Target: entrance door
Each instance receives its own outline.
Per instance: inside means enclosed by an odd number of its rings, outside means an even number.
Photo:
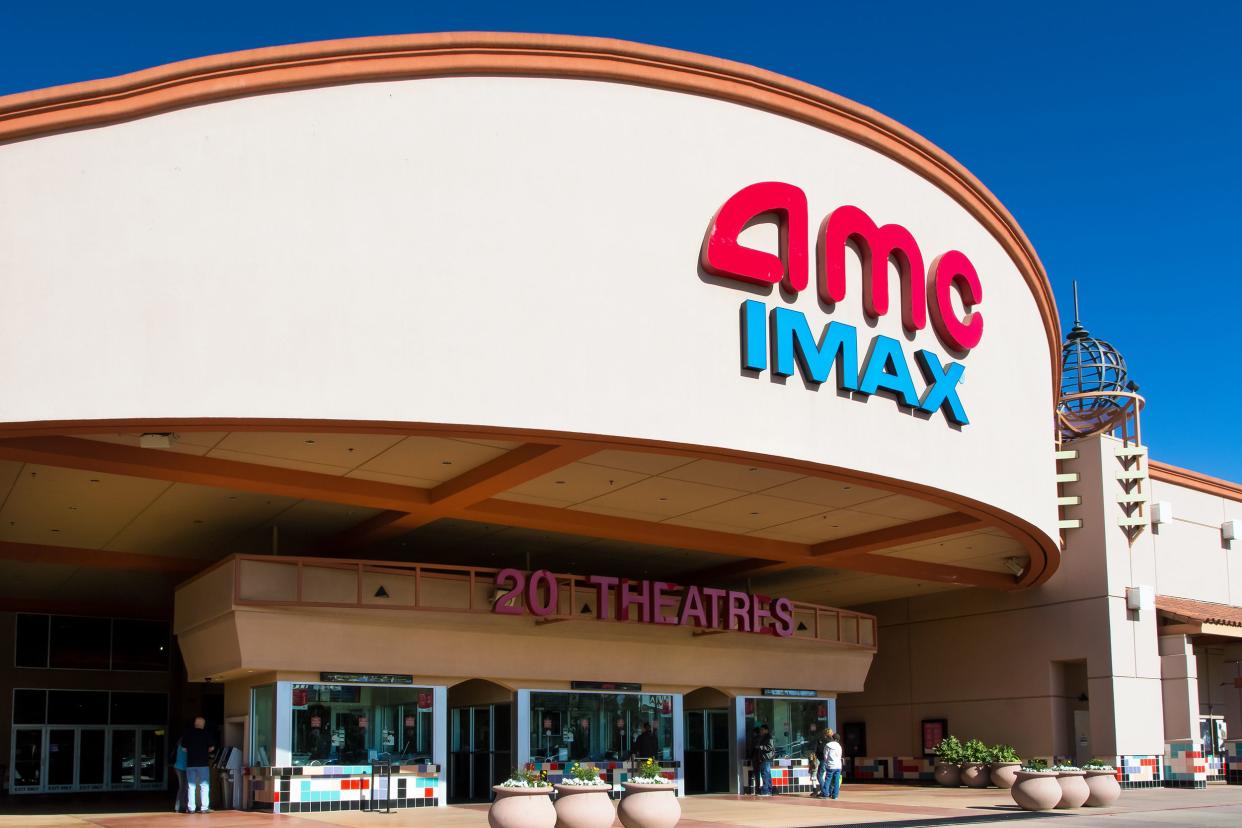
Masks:
[[[78,769],[78,790],[103,790],[105,785],[106,749],[106,730],[102,728],[94,728],[84,727],[79,730]]]
[[[472,802],[489,801],[492,785],[497,784],[509,775],[512,758],[511,743],[511,704],[495,704],[458,708],[450,710],[450,761],[448,777],[449,800],[455,802]]]
[[[727,711],[721,708],[686,711],[686,740],[684,761],[685,771],[686,794],[719,793],[728,791],[729,728]]]
[[[50,792],[74,790],[75,784],[77,731],[72,728],[52,728],[48,730],[47,749],[47,765],[46,790]]]

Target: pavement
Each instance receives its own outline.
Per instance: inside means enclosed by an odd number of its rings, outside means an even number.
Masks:
[[[677,828],[848,828],[852,826],[885,826],[889,828],[949,828],[953,826],[993,826],[1008,823],[1040,823],[1039,828],[1140,828],[1159,826],[1192,826],[1206,828],[1242,827],[1242,786],[1213,785],[1205,790],[1152,789],[1125,791],[1114,808],[1028,813],[1017,809],[1007,791],[931,788],[869,784],[847,786],[840,800],[825,801],[797,795],[760,798],[747,796],[713,795],[682,798],[683,817]],[[104,799],[87,807],[76,807],[72,799],[23,802],[20,797],[9,797],[0,808],[0,828],[334,828],[482,828],[487,825],[487,805],[470,805],[417,809],[386,814],[351,812],[276,816],[254,812],[221,811],[208,814],[184,815],[149,810],[156,805],[147,802],[116,806]]]

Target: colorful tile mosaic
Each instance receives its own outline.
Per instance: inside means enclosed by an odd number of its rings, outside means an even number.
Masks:
[[[1148,755],[1124,755],[1113,757],[1112,763],[1119,771],[1119,781],[1123,789],[1135,789],[1157,787],[1163,787],[1165,775],[1164,758],[1160,756]]]
[[[254,808],[278,813],[307,813],[331,811],[421,807],[439,805],[437,790],[440,783],[440,768],[433,764],[394,765],[391,779],[386,775],[373,775],[370,765],[341,766],[277,767],[256,769],[250,783]]]
[[[1164,787],[1193,788],[1205,788],[1207,779],[1207,767],[1200,739],[1191,739],[1166,743],[1165,756],[1165,769]]]
[[[861,782],[898,782],[925,783],[934,781],[934,760],[921,757],[853,757],[846,762],[846,777],[852,781]]]
[[[777,794],[806,793],[813,791],[814,781],[808,759],[785,759],[772,761],[772,793]],[[757,793],[757,776],[748,760],[741,763],[741,770],[747,792]]]
[[[1242,785],[1242,740],[1225,741],[1225,781],[1231,785]]]

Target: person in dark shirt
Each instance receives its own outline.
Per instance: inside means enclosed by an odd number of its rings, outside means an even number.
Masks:
[[[187,753],[186,765],[187,789],[186,811],[193,814],[196,810],[196,791],[198,802],[198,811],[205,813],[210,811],[209,788],[210,767],[212,756],[216,749],[215,737],[206,730],[206,721],[201,715],[194,719],[192,727],[187,728],[181,738],[181,744]]]
[[[630,754],[631,758],[656,758],[658,750],[658,741],[650,722],[644,722],[641,731],[636,737],[631,748]]]

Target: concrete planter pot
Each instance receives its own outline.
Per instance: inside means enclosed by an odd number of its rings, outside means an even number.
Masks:
[[[611,828],[616,814],[610,795],[612,789],[611,785],[601,785],[579,786],[558,784],[554,786],[557,792],[555,803],[555,828]]]
[[[1018,770],[1015,775],[1015,781],[1010,791],[1015,803],[1026,811],[1043,811],[1050,810],[1057,806],[1062,797],[1062,791],[1055,773],[1047,772],[1029,772]]]
[[[495,799],[488,810],[488,823],[491,828],[554,828],[557,821],[557,815],[550,796],[552,787],[534,788],[505,787],[498,785],[492,788],[495,794]]]
[[[934,773],[936,781],[941,785],[949,787],[957,787],[961,785],[961,768],[959,765],[946,763],[936,763]]]
[[[1001,763],[992,763],[989,767],[989,776],[992,784],[998,788],[1011,789],[1016,779],[1016,775],[1022,764],[1018,762],[1003,762]]]
[[[624,828],[674,828],[680,820],[681,808],[676,796],[677,788],[676,784],[644,783],[625,782],[623,786],[625,791],[618,807],[618,816]]]
[[[962,784],[971,788],[986,788],[991,783],[989,769],[987,763],[979,762],[964,762],[961,766],[960,779]]]
[[[1116,777],[1116,771],[1108,770],[1093,770],[1087,769],[1085,780],[1090,793],[1084,804],[1087,807],[1108,807],[1115,803],[1121,794],[1120,784]]]
[[[1059,809],[1074,809],[1082,807],[1090,795],[1090,791],[1086,782],[1084,771],[1057,771],[1057,780],[1062,792],[1062,796],[1055,808]]]

